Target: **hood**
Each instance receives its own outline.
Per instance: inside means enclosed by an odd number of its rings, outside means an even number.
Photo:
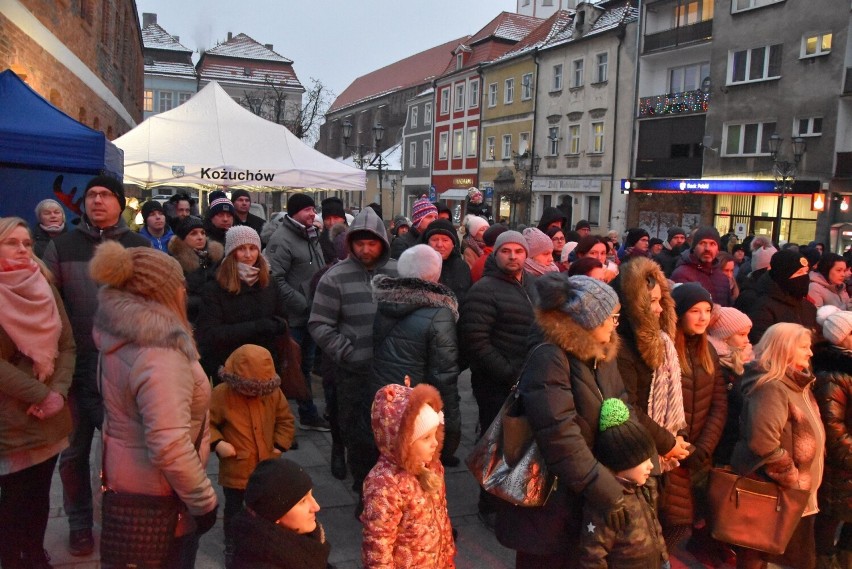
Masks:
[[[627,337],[633,336],[640,356],[651,369],[656,369],[663,363],[665,356],[665,346],[659,331],[665,331],[671,338],[675,337],[677,317],[675,311],[675,304],[671,296],[668,281],[657,263],[648,258],[638,257],[621,266],[617,291],[622,305],[621,310],[625,317],[618,329]],[[663,312],[658,319],[650,310],[650,296],[647,289],[648,278],[654,280],[661,288],[661,304]]]
[[[103,286],[98,292],[98,309],[94,318],[95,343],[100,351],[108,351],[114,346],[127,342],[135,344],[142,348],[162,348],[181,351],[189,360],[198,360],[199,356],[191,333],[174,313],[164,305],[127,292]]]
[[[538,229],[546,233],[547,226],[555,221],[560,221],[563,226],[567,224],[567,217],[564,212],[555,207],[546,207],[543,211],[539,222],[537,226]]]
[[[577,324],[561,311],[557,310],[543,311],[535,309],[536,321],[542,332],[545,340],[558,346],[568,353],[593,366],[599,361],[609,362],[614,360],[618,354],[619,339],[614,328],[609,343],[602,345],[590,336],[589,332]]]
[[[378,303],[378,311],[395,316],[401,316],[423,307],[448,308],[453,314],[456,321],[458,321],[458,302],[452,290],[440,283],[414,278],[390,277],[386,275],[376,275],[372,282],[374,300]]]
[[[390,248],[386,230],[383,222],[371,207],[365,207],[354,219],[345,237],[346,248],[351,254],[352,250],[352,237],[359,232],[365,231],[371,234],[382,242],[383,246],[383,250],[377,266],[382,266],[390,259]]]
[[[189,246],[179,237],[175,237],[169,241],[168,248],[170,253],[178,262],[185,273],[190,273],[200,268],[200,263],[199,258],[194,249]],[[216,241],[208,239],[206,247],[209,257],[211,266],[220,262],[224,256],[224,247]]]
[[[375,395],[371,411],[371,424],[378,450],[383,457],[404,470],[416,476],[420,474],[422,467],[412,463],[409,452],[412,434],[416,417],[423,405],[427,404],[437,411],[442,411],[443,405],[439,393],[432,385],[420,384],[413,388],[397,384],[389,384],[380,389]],[[433,458],[433,463],[440,463],[440,450],[443,444],[444,433],[443,424],[438,429],[438,447]]]

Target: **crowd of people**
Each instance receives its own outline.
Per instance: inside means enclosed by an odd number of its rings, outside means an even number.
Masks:
[[[326,568],[333,539],[316,519],[319,508],[308,473],[281,455],[298,446],[298,429],[331,432],[331,475],[350,480],[359,497],[355,515],[363,524],[362,562],[366,568],[455,567],[455,533],[448,515],[444,468],[458,466],[461,434],[459,374],[469,368],[479,436],[492,424],[515,385],[544,461],[559,483],[542,507],[517,508],[480,489],[478,515],[504,546],[516,551],[516,568],[668,567],[671,554],[683,547],[707,566],[765,567],[768,561],[800,569],[852,567],[852,405],[852,322],[849,259],[815,244],[778,247],[762,236],[740,242],[713,227],[669,228],[665,240],[652,238],[643,227],[599,237],[585,219],[573,224],[560,208],[546,208],[538,225],[514,230],[496,222],[478,189],[469,190],[464,221],[457,228],[448,209],[420,197],[409,216],[383,221],[379,207],[366,207],[352,218],[337,197],[315,202],[309,193],[291,193],[283,214],[268,222],[251,214],[247,191],[211,192],[203,218],[188,194],[142,204],[142,228],[134,233],[124,219],[124,187],[115,179],[99,175],[86,185],[83,216],[69,228],[61,205],[48,199],[38,205],[33,229],[20,218],[0,218],[0,484],[0,564],[5,569],[52,567],[43,546],[53,472],[59,464],[71,555],[86,556],[95,550],[90,454],[96,429],[103,433],[102,485],[111,492],[176,497],[181,511],[162,567],[193,568],[200,538],[215,525],[220,506],[206,467],[210,454],[218,455],[226,568]],[[707,488],[710,470],[719,466],[808,492],[808,502],[783,557],[715,541]],[[314,371],[321,375],[326,409],[319,410],[310,388]],[[295,372],[299,395],[292,413],[284,380]]]

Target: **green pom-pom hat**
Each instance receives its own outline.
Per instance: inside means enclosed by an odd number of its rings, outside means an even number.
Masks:
[[[647,430],[641,425],[630,418],[630,411],[627,405],[619,399],[611,398],[604,401],[601,407],[599,426],[600,431],[594,444],[594,454],[599,461],[614,472],[618,472],[630,469],[653,457],[657,452],[653,440]]]
[[[630,419],[630,414],[629,409],[624,402],[616,398],[611,398],[604,401],[601,407],[599,426],[600,431],[605,431],[610,428],[621,425]]]

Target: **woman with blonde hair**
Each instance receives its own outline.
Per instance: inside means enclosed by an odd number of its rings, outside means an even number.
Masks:
[[[743,474],[750,472],[762,461],[767,461],[756,473],[768,477],[783,487],[805,489],[811,493],[802,518],[787,546],[785,554],[777,559],[755,550],[741,549],[737,556],[737,567],[742,568],[761,568],[769,561],[800,569],[812,569],[815,565],[814,519],[817,512],[817,492],[822,480],[826,438],[817,403],[812,392],[814,377],[810,370],[812,333],[798,323],[777,323],[768,328],[754,349],[756,360],[746,366],[745,375],[738,386],[745,399],[740,422],[741,430],[731,461],[734,470]]]
[[[0,536],[0,566],[11,569],[21,567],[50,568],[43,546],[50,506],[50,485],[58,454],[67,447],[72,426],[71,413],[65,402],[75,364],[75,345],[70,324],[58,291],[52,284],[52,277],[42,262],[34,256],[32,237],[25,221],[16,217],[0,218],[0,313]]]

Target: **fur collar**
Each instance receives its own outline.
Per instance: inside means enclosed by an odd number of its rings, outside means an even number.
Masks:
[[[542,331],[545,339],[582,361],[596,365],[598,361],[610,362],[616,358],[618,351],[619,339],[614,329],[608,344],[602,345],[594,340],[587,330],[578,325],[566,315],[558,310],[543,311],[536,309],[536,320]]]
[[[185,274],[192,273],[200,268],[200,264],[199,257],[191,247],[189,247],[181,238],[175,237],[169,241],[168,249],[170,253],[178,262]],[[211,266],[218,264],[224,256],[224,249],[222,245],[216,241],[208,239],[207,248]]]
[[[98,293],[98,308],[94,320],[94,327],[100,331],[112,336],[120,342],[127,342],[135,344],[142,348],[165,348],[179,351],[191,360],[198,360],[199,356],[191,333],[173,312],[161,304],[127,292],[103,286]]]
[[[652,369],[658,369],[665,359],[665,346],[659,331],[665,331],[673,340],[675,336],[677,319],[675,311],[675,304],[671,296],[668,281],[657,263],[648,258],[637,258],[622,266],[620,274],[620,286],[619,293],[622,304],[622,311],[625,316],[622,329],[627,337],[633,336],[638,351],[643,361]],[[650,310],[650,296],[647,286],[648,279],[652,279],[661,287],[661,302],[663,312],[658,319]]]
[[[218,377],[230,387],[235,392],[243,396],[252,398],[269,395],[275,392],[280,385],[280,378],[277,374],[273,378],[255,379],[245,377],[226,371],[224,366],[220,366],[218,373]]]
[[[448,308],[453,314],[456,321],[458,321],[458,303],[454,293],[445,285],[416,278],[391,277],[386,275],[378,275],[373,278],[373,297],[376,302],[393,303],[421,307]]]

